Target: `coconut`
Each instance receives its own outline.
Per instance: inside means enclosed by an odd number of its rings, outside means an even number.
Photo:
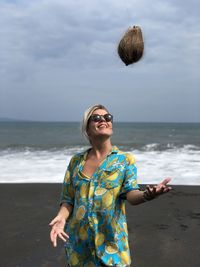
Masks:
[[[119,56],[126,66],[130,64],[132,64],[140,60],[143,55],[144,48],[144,44],[142,34],[141,28],[138,26],[134,26],[130,28],[129,28],[124,35],[119,43],[118,48],[118,52]]]

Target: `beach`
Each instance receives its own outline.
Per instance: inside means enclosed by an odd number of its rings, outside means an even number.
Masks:
[[[189,267],[200,267],[200,255],[199,257],[200,245],[199,239],[200,233],[200,186],[173,186],[173,190],[169,193],[150,202],[135,206],[131,206],[127,203],[127,215],[130,247],[132,258],[132,263],[131,267]],[[48,224],[56,214],[59,206],[59,198],[62,185],[60,183],[50,184],[0,184],[0,207],[1,215],[0,226],[1,238],[0,247],[1,261],[0,266],[9,267],[49,267],[66,266],[64,250],[62,241],[58,242],[58,247],[54,249],[49,240],[49,233],[50,229]]]

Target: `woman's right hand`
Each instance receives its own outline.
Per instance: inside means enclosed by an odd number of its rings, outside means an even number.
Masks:
[[[57,245],[57,237],[58,237],[64,241],[65,243],[69,237],[64,231],[65,223],[66,223],[66,219],[61,216],[62,215],[57,215],[50,223],[49,225],[53,227],[52,228],[50,234],[50,239],[53,244],[54,247],[58,246]]]

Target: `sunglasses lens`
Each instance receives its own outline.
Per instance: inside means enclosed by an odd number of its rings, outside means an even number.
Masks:
[[[101,116],[99,115],[94,115],[93,114],[92,119],[94,122],[99,122],[101,120]]]
[[[111,114],[107,114],[103,115],[93,114],[95,115],[91,115],[90,120],[94,121],[95,122],[99,122],[104,118],[105,121],[108,122],[112,122],[113,120],[113,116]]]
[[[111,122],[113,118],[114,117],[110,114],[105,114],[104,117],[106,121],[107,122]]]

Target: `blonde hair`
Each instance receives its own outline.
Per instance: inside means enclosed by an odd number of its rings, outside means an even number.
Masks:
[[[96,104],[90,107],[84,112],[84,116],[83,117],[81,130],[84,137],[88,140],[89,140],[89,137],[87,133],[88,126],[88,122],[90,117],[94,111],[98,109],[102,109],[108,112],[107,108],[104,106],[100,104]]]

